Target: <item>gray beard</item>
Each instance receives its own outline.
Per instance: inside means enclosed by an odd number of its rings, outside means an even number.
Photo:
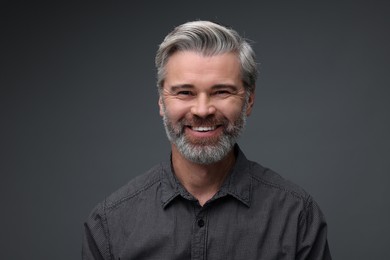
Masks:
[[[174,144],[183,157],[192,162],[204,165],[215,163],[222,160],[233,148],[237,140],[241,134],[246,124],[246,112],[247,104],[245,103],[240,116],[232,123],[227,122],[222,126],[224,127],[223,132],[215,144],[201,143],[203,144],[193,144],[186,136],[184,132],[184,125],[182,121],[178,122],[178,126],[174,126],[169,120],[164,106],[164,112],[163,121],[167,136],[170,142]]]

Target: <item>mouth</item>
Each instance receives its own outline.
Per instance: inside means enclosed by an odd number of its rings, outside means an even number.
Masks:
[[[190,129],[197,132],[206,132],[213,131],[219,126],[196,126],[198,127],[193,126],[189,126]]]
[[[193,140],[199,139],[198,140],[202,139],[204,140],[208,138],[215,138],[221,134],[222,132],[222,125],[204,126],[192,126],[188,125],[187,127],[186,125],[186,131],[187,137]]]

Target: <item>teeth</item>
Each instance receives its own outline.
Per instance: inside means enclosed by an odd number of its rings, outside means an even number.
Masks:
[[[202,132],[215,130],[217,128],[214,126],[210,127],[192,127],[192,130]]]

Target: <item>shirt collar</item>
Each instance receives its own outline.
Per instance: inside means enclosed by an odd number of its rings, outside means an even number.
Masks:
[[[250,197],[251,187],[250,163],[245,156],[237,144],[236,144],[234,148],[236,156],[236,161],[230,173],[224,182],[219,191],[213,198],[212,200],[216,200],[229,194],[250,208],[251,195]],[[162,190],[161,195],[161,201],[164,208],[170,204],[179,195],[189,200],[196,200],[193,196],[187,192],[174,175],[172,169],[171,160],[170,160],[161,164],[162,170],[161,186]]]

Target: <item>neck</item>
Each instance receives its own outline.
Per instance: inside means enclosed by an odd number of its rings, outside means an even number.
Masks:
[[[194,196],[199,202],[201,207],[217,193],[230,170],[233,166],[235,161],[234,148],[222,160],[212,164],[204,165],[192,162],[183,157],[174,144],[172,146],[172,163],[175,175],[188,192]]]

